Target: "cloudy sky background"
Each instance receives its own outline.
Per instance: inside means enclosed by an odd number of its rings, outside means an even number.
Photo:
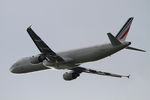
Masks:
[[[0,73],[0,100],[48,100],[52,99],[57,100],[92,100],[141,100],[141,99],[145,100],[150,98],[150,85],[150,61],[149,63],[150,55],[150,48],[149,44],[150,32],[150,1],[148,0],[0,0],[0,43],[1,49],[0,56],[1,54]],[[89,68],[126,75],[131,74],[131,79],[121,78],[123,79],[87,74],[82,74],[78,79],[68,82],[63,80],[62,76],[65,71],[57,71],[49,70],[25,74],[21,74],[17,75],[9,72],[9,69],[14,62],[23,57],[35,55],[39,53],[38,49],[36,47],[26,32],[26,28],[31,25],[37,34],[56,52],[102,44],[110,41],[105,33],[110,32],[116,34],[129,17],[134,17],[133,23],[127,39],[132,42],[132,46],[144,49],[148,52],[144,53],[134,51],[124,50],[112,56],[99,61],[83,64],[84,67]]]

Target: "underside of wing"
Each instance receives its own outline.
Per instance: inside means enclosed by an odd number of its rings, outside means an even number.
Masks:
[[[129,78],[129,74],[128,76],[116,74],[107,72],[99,71],[91,69],[89,69],[81,67],[77,67],[72,69],[73,70],[81,73],[82,72],[95,74],[100,75],[108,76],[117,77],[122,78],[120,77],[125,77]]]
[[[94,74],[107,76],[116,77],[120,78],[125,77],[129,78],[130,76],[131,75],[124,76],[126,75],[121,75],[107,72],[92,70],[94,69],[89,69],[81,67],[77,66],[79,67],[75,67],[71,69],[68,69],[72,71],[68,72],[67,72],[63,74],[63,76],[64,80],[68,81],[73,80],[80,76],[80,75],[82,72],[87,73],[89,73]]]
[[[61,62],[64,61],[63,58],[58,55],[48,47],[46,43],[32,30],[31,26],[27,28],[27,31],[29,35],[37,47],[41,53],[41,54],[45,56],[48,60]]]

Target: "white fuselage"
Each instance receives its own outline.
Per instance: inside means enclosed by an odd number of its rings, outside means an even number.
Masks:
[[[119,45],[115,46],[114,46],[111,44],[107,44],[96,46],[84,48],[82,49],[72,50],[64,52],[56,53],[60,56],[65,60],[64,62],[60,63],[58,63],[57,67],[55,64],[47,62],[48,61],[43,62],[45,61],[35,64],[31,63],[34,58],[35,57],[29,57],[23,58],[23,59],[16,62],[10,69],[11,72],[16,73],[24,73],[31,72],[35,71],[42,70],[50,68],[61,69],[68,69],[72,67],[74,67],[82,63],[94,61],[99,60],[106,57],[111,55],[127,47],[127,46],[131,44],[129,42],[125,42]]]

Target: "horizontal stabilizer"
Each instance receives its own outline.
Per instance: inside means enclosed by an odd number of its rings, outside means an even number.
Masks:
[[[147,52],[144,50],[132,47],[127,47],[126,49],[134,50],[136,51]]]
[[[110,43],[114,46],[122,44],[121,43],[119,40],[110,33],[107,33],[108,36],[110,41],[112,42]]]

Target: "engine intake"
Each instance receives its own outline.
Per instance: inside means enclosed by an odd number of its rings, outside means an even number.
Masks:
[[[80,76],[80,73],[73,71],[69,72],[67,72],[63,74],[63,76],[64,80],[68,81],[73,80]]]

